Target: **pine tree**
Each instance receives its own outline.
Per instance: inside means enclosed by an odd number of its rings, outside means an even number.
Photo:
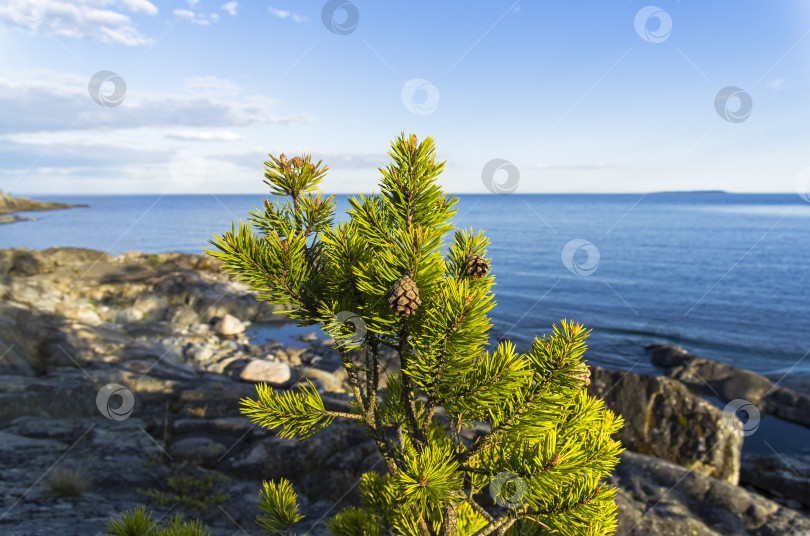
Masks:
[[[436,161],[433,139],[403,134],[392,143],[390,164],[381,171],[380,193],[349,198],[348,220],[334,226],[335,196],[325,198],[317,189],[328,169],[305,155],[293,158],[268,156],[265,175],[271,193],[285,200],[250,212],[249,221],[210,241],[217,249],[208,253],[224,261],[226,271],[258,292],[259,299],[290,307],[284,312],[301,325],[322,324],[332,336],[345,366],[354,401],[350,412],[329,412],[312,384],[280,393],[260,384],[255,399],[243,399],[241,411],[256,423],[286,437],[308,438],[327,427],[335,419],[351,419],[364,427],[373,438],[386,465],[387,474],[366,473],[361,481],[362,506],[348,508],[329,521],[328,528],[335,536],[402,534],[417,536],[466,536],[550,534],[595,536],[613,533],[616,523],[615,489],[603,481],[617,463],[621,445],[609,437],[620,429],[623,421],[586,393],[590,374],[582,359],[589,330],[565,320],[520,352],[507,340],[488,352],[489,311],[495,306],[486,237],[471,230],[456,230],[451,223],[457,198],[445,195],[436,182],[445,164]],[[260,493],[259,522],[267,534],[290,533],[301,516],[291,484],[283,480],[277,484],[265,482]],[[385,349],[396,351],[400,368],[381,389],[380,356]],[[492,430],[472,443],[462,437],[462,428],[485,422]]]

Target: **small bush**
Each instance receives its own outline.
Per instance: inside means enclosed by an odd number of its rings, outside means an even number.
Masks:
[[[89,476],[81,470],[70,466],[56,467],[49,473],[44,482],[54,497],[62,498],[75,497],[80,496],[89,490],[92,486],[92,482]]]
[[[139,489],[138,492],[148,497],[156,504],[170,507],[176,505],[198,512],[203,512],[212,510],[229,499],[229,495],[221,490],[217,489],[217,485],[228,480],[227,476],[215,471],[207,471],[200,468],[195,464],[182,464],[172,468],[172,475],[167,481],[167,489],[163,490],[152,488],[145,490]]]

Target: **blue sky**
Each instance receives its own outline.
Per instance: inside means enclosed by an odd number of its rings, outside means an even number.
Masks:
[[[105,193],[262,193],[263,163],[267,153],[312,153],[331,167],[322,189],[332,192],[373,191],[391,139],[402,131],[433,136],[447,167],[440,181],[449,192],[487,192],[481,171],[494,158],[510,162],[519,174],[516,192],[643,192],[665,190],[721,189],[743,192],[795,192],[797,176],[808,166],[810,92],[810,4],[803,0],[694,2],[656,0],[656,5],[635,1],[378,2],[200,1],[151,2],[147,0],[11,0],[0,12],[0,189],[22,194]],[[715,107],[717,93],[732,85],[751,101],[750,115],[736,96],[725,103],[726,119]],[[94,101],[89,86],[92,78],[108,80],[97,87]],[[504,167],[491,179],[502,185],[508,174]]]

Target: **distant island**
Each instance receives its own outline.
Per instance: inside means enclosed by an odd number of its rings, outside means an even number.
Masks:
[[[654,194],[715,194],[728,194],[729,192],[722,190],[691,190],[687,191],[669,191],[651,192]]]
[[[71,204],[52,202],[38,201],[27,198],[14,197],[9,194],[0,191],[0,223],[10,223],[18,221],[32,220],[35,218],[17,216],[8,214],[17,212],[61,209],[79,207],[86,207],[89,205],[83,204]]]

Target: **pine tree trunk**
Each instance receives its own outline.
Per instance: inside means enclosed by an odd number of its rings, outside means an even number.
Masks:
[[[443,523],[441,531],[439,536],[456,536],[457,531],[458,513],[456,504],[451,502],[444,506],[442,510]]]

